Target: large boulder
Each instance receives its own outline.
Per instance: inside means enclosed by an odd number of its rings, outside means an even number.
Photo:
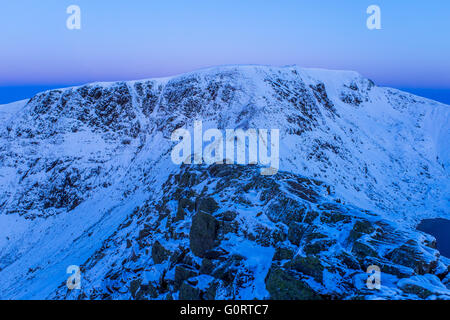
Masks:
[[[363,260],[369,257],[378,257],[378,255],[376,251],[370,246],[362,242],[358,241],[356,241],[353,245],[352,249],[352,253],[358,258],[361,260]]]
[[[306,257],[296,256],[292,261],[288,262],[285,266],[312,277],[319,282],[323,282],[323,274],[324,268],[320,261],[317,257],[311,256]]]
[[[274,261],[288,260],[292,259],[294,255],[294,251],[291,248],[283,246],[280,246],[276,248],[273,258]]]
[[[192,224],[189,235],[190,241],[190,246],[191,250],[196,256],[203,257],[205,253],[215,247],[218,233],[219,223],[217,219],[213,216],[203,211],[199,211],[193,216],[192,220]]]
[[[365,221],[357,221],[354,225],[351,231],[349,236],[349,240],[352,242],[360,238],[364,235],[374,233],[375,229],[372,224],[368,221],[364,220]]]
[[[191,267],[187,265],[177,265],[175,269],[175,286],[177,287],[181,285],[183,281],[196,276],[199,275],[197,271]]]
[[[151,252],[153,260],[155,264],[159,264],[168,259],[171,252],[163,247],[159,241],[155,241],[155,242],[152,247],[152,252]]]
[[[280,300],[321,300],[321,297],[306,283],[300,279],[299,279],[291,272],[281,268],[276,265],[272,265],[265,280],[266,288],[270,294],[271,299]]]
[[[393,250],[389,255],[390,259],[393,263],[408,267],[414,270],[415,273],[423,275],[429,273],[433,273],[437,265],[437,257],[434,259],[430,259],[424,256],[420,249],[416,245],[411,242],[409,242]]]
[[[303,223],[293,222],[289,225],[288,234],[288,240],[293,244],[298,246],[300,243],[308,227],[309,226]]]
[[[201,295],[201,290],[192,285],[184,281],[181,285],[179,293],[179,300],[200,300],[201,298],[200,293]]]
[[[199,197],[196,201],[196,204],[195,204],[197,212],[201,212],[202,211],[208,213],[212,213],[216,211],[219,207],[217,203],[213,198],[209,197],[203,198]]]

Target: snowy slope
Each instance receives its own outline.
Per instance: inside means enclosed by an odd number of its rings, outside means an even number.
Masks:
[[[67,279],[66,266],[96,264],[85,271],[84,296],[100,298],[106,293],[118,299],[133,296],[131,285],[146,283],[141,277],[158,277],[158,273],[168,273],[168,290],[176,299],[181,285],[174,282],[177,263],[155,264],[151,252],[157,237],[150,231],[147,243],[134,246],[133,237],[138,237],[145,224],[166,218],[178,212],[179,200],[166,193],[175,192],[171,177],[183,171],[170,160],[172,144],[169,137],[175,128],[184,127],[191,129],[195,120],[203,120],[205,129],[280,128],[280,175],[290,174],[316,180],[329,186],[330,191],[308,207],[330,202],[339,203],[351,217],[344,229],[353,227],[361,212],[367,210],[379,220],[401,233],[401,242],[417,241],[417,250],[428,250],[422,243],[429,238],[415,230],[415,225],[424,218],[450,218],[449,201],[449,161],[450,121],[449,106],[393,89],[379,87],[355,72],[306,69],[296,67],[226,66],[202,70],[170,78],[111,83],[95,83],[84,86],[43,92],[28,100],[0,107],[0,298],[62,298],[64,287],[57,289]],[[246,270],[262,264],[262,270],[253,270],[256,280],[231,294],[229,284],[218,284],[217,298],[262,298],[272,296],[261,280],[282,271],[270,269],[272,257],[279,245],[275,242],[258,242],[243,231],[256,223],[247,217],[227,238],[221,239],[221,248],[231,254],[235,251],[246,257]],[[168,229],[157,231],[166,237],[158,240],[174,254],[180,245],[187,252],[189,269],[202,263],[189,249],[190,226],[195,212],[189,209],[185,222],[177,221],[181,236]],[[353,288],[325,292],[323,281],[333,282],[326,287],[338,287],[342,279],[332,272],[322,277],[322,283],[308,283],[316,292],[342,298],[360,294],[355,281],[351,281]],[[312,225],[341,246],[332,253],[344,250],[355,256],[338,226],[325,226],[320,217]],[[241,215],[243,209],[249,216],[264,212],[254,219],[261,224],[267,217],[268,203],[260,203],[249,194],[248,208],[234,208]],[[433,251],[420,259],[433,266],[426,270],[445,279],[449,261],[444,258],[428,258],[439,253]],[[145,273],[112,268],[129,254],[139,256],[130,269],[154,270]],[[128,277],[121,285],[107,289],[106,276],[113,269],[119,275]],[[406,294],[394,278],[383,296],[400,297]],[[286,233],[292,227],[285,221],[269,222],[268,229]],[[198,274],[198,285],[217,281],[214,275]],[[155,285],[152,297],[163,298],[168,293]],[[398,238],[384,244],[385,251],[394,250]],[[231,208],[234,204],[219,204],[218,215]],[[316,253],[322,263],[335,259]],[[163,210],[156,205],[166,197],[167,204]],[[302,253],[303,242],[290,249]],[[222,190],[216,190],[212,197],[220,198]],[[410,276],[421,276],[421,269],[412,272]],[[248,251],[259,253],[253,257],[246,256]],[[241,242],[242,246],[235,249],[229,247]],[[285,190],[284,196],[291,197],[291,192]],[[142,207],[151,208],[144,215]],[[127,220],[128,227],[119,228]],[[268,179],[275,186],[277,179]],[[393,252],[386,252],[388,261]],[[202,196],[201,188],[195,194]]]

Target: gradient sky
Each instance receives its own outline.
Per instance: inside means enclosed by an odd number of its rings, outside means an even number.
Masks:
[[[140,0],[118,1],[94,0],[7,0],[0,4],[0,87],[79,84],[94,81],[128,80],[172,75],[205,67],[224,64],[269,64],[278,66],[296,64],[306,67],[355,70],[372,79],[378,84],[397,87],[445,90],[450,89],[450,0],[370,0],[318,0],[314,1],[288,0]],[[366,25],[366,9],[371,3],[381,6],[382,30],[367,30]],[[66,7],[75,3],[81,7],[81,30],[67,30],[66,25]]]

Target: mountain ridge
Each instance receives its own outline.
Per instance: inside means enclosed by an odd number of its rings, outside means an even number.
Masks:
[[[55,297],[55,289],[65,277],[67,263],[83,265],[113,237],[114,230],[145,202],[152,207],[163,197],[162,186],[182,169],[170,162],[170,134],[176,128],[185,127],[191,130],[195,119],[203,120],[206,128],[281,128],[280,171],[321,181],[329,185],[333,199],[346,207],[357,206],[393,223],[402,222],[401,230],[421,239],[411,228],[423,218],[448,218],[448,171],[449,111],[446,105],[388,88],[381,88],[356,73],[290,67],[280,68],[264,66],[227,66],[207,69],[169,78],[94,84],[43,92],[29,100],[10,105],[20,111],[0,115],[9,121],[0,127],[0,178],[2,182],[0,204],[0,222],[9,226],[0,235],[0,275],[6,279],[5,289],[0,289],[0,297]],[[283,267],[272,269],[270,279],[299,276]],[[442,258],[432,270],[441,274],[448,261]],[[269,297],[261,283],[257,286],[258,298]],[[182,242],[195,267],[196,257],[189,250],[189,244]],[[154,284],[158,298],[167,293]],[[165,209],[175,214],[178,210],[176,205]],[[51,251],[50,239],[56,243],[56,252]],[[142,227],[131,220],[134,227],[130,234]],[[188,225],[195,212],[188,210]],[[252,291],[240,298],[250,298],[257,291]],[[328,241],[339,241],[330,232]],[[143,246],[144,251],[156,245],[151,243]],[[193,290],[187,283],[183,290]],[[129,289],[131,282],[127,280],[124,285]]]

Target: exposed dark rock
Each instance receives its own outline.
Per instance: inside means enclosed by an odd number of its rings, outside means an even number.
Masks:
[[[130,284],[129,289],[131,294],[133,298],[136,298],[136,294],[140,287],[141,281],[139,280],[134,280],[130,282]]]
[[[193,268],[187,265],[177,265],[175,268],[175,285],[178,286],[185,280],[190,279],[188,278],[194,277],[198,275],[198,272]]]
[[[404,244],[398,248],[394,249],[389,255],[390,260],[394,263],[411,268],[416,273],[422,275],[428,273],[432,273],[435,269],[437,265],[437,260],[427,261],[423,256],[419,249],[414,245],[408,244]]]
[[[212,275],[214,278],[222,280],[225,284],[229,285],[230,284],[235,280],[237,272],[238,272],[238,268],[235,264],[235,262],[231,260],[228,260],[216,267]]]
[[[214,268],[214,264],[210,259],[204,258],[202,261],[202,263],[199,271],[201,275],[202,274],[210,274],[213,272]]]
[[[156,264],[160,264],[161,263],[169,258],[171,252],[163,247],[160,243],[159,241],[155,241],[152,247],[152,252],[151,252],[153,260]]]
[[[356,257],[360,259],[364,259],[368,257],[378,257],[378,255],[376,251],[371,247],[366,244],[362,243],[363,242],[356,241],[353,245],[352,249],[352,253],[355,254]]]
[[[375,229],[372,224],[368,221],[357,221],[354,226],[350,233],[349,238],[349,240],[353,242],[354,241],[360,238],[365,234],[369,234],[374,233]]]
[[[217,203],[213,198],[207,197],[209,198],[198,198],[196,201],[196,208],[197,212],[201,212],[202,211],[206,213],[213,213],[219,208]]]
[[[411,294],[417,295],[419,298],[424,299],[428,298],[429,296],[433,294],[434,293],[425,288],[419,285],[410,283],[402,286],[401,285],[401,290],[406,293]]]
[[[338,258],[343,264],[349,268],[356,270],[358,270],[360,269],[360,265],[356,259],[352,256],[349,254],[345,252],[342,252],[338,257]]]
[[[270,294],[270,298],[277,300],[321,300],[321,298],[308,284],[303,281],[299,279],[290,272],[283,269],[275,265],[272,265],[265,280],[266,288]]]
[[[150,298],[155,299],[158,295],[158,293],[155,287],[151,284],[147,284],[145,285],[140,285],[139,291],[137,292],[136,296],[136,300],[146,300]]]
[[[340,299],[365,297],[402,298],[399,282],[419,275],[417,280],[401,286],[406,292],[426,298],[434,285],[445,293],[445,285],[449,286],[448,259],[440,257],[433,239],[397,221],[411,210],[430,210],[427,215],[435,215],[442,211],[442,174],[446,159],[432,159],[426,154],[428,139],[427,113],[431,107],[440,116],[442,106],[399,91],[382,88],[372,91],[373,83],[349,72],[333,79],[333,73],[310,71],[296,68],[244,67],[223,67],[164,80],[150,80],[89,85],[46,92],[36,95],[0,129],[0,174],[7,183],[0,185],[0,212],[36,220],[36,230],[42,230],[42,245],[50,239],[57,249],[78,249],[63,241],[98,244],[83,266],[83,293],[70,292],[63,284],[51,298],[84,299],[174,299],[214,299],[216,290],[226,299],[251,298],[266,299],[265,292],[249,290],[263,277],[272,299]],[[281,169],[275,176],[262,176],[259,165],[182,165],[176,169],[170,159],[171,135],[176,128],[189,128],[199,118],[220,129],[237,128],[247,129],[262,125],[280,129],[284,149]],[[54,266],[62,256],[41,248],[41,236],[22,244],[15,239],[13,226],[6,231],[0,258],[0,271],[5,279],[0,295],[19,294],[25,280],[35,287],[45,276],[45,265]],[[382,291],[359,290],[354,281],[365,276],[368,265],[379,265],[383,274],[396,276],[400,281],[383,281]],[[393,125],[402,128],[402,134],[393,137],[394,143],[384,136],[367,134],[366,125],[369,118],[389,131]],[[32,257],[38,259],[21,275],[4,272]],[[358,207],[358,203],[346,196],[356,191],[374,212]],[[367,113],[372,106],[364,103],[373,98],[382,110],[393,112]],[[423,204],[431,185],[437,202]],[[80,223],[72,225],[63,217],[71,210]],[[428,272],[438,277],[421,289]],[[367,162],[367,150],[381,155]],[[352,107],[360,116],[348,118],[349,112]],[[9,117],[8,105],[0,116]],[[283,171],[283,167],[294,169],[296,173]],[[206,289],[204,280],[211,280],[211,285]],[[79,234],[70,228],[83,227]],[[326,90],[332,81],[333,92]],[[405,148],[394,148],[401,142]],[[385,174],[379,184],[380,172]],[[74,141],[74,148],[66,148]]]
[[[284,265],[285,268],[290,268],[307,275],[311,276],[319,282],[322,282],[323,278],[323,274],[324,268],[320,261],[317,257],[308,256],[310,257],[304,257],[296,256],[293,260]]]
[[[204,253],[203,257],[209,259],[213,260],[215,259],[219,259],[219,258],[224,256],[228,254],[228,252],[220,248],[217,250],[209,250]]]
[[[179,296],[179,300],[200,300],[201,298],[200,293],[201,295],[201,293],[200,289],[196,288],[196,287],[184,281],[181,285],[180,287]]]
[[[192,220],[192,224],[189,235],[190,241],[190,247],[192,252],[199,257],[203,257],[205,253],[215,247],[217,238],[218,232],[219,223],[215,217],[207,213],[202,210],[200,210],[193,216]]]
[[[351,217],[344,213],[339,211],[333,211],[329,212],[322,212],[320,219],[323,223],[333,224],[333,225],[340,222],[347,223],[351,222]]]
[[[269,219],[276,223],[280,221],[288,225],[292,222],[301,221],[304,215],[306,210],[305,206],[294,200],[282,194],[279,194],[276,199],[272,201],[267,210],[266,213]]]
[[[294,251],[291,249],[287,247],[277,247],[274,255],[273,260],[283,260],[292,259],[294,255]]]
[[[237,214],[236,212],[232,211],[225,211],[219,216],[221,217],[223,221],[231,222],[232,221],[236,218]]]
[[[288,234],[288,238],[291,243],[295,245],[299,245],[303,237],[303,236],[308,228],[308,227],[305,223],[292,222],[289,226]]]
[[[330,247],[336,243],[336,240],[317,240],[313,242],[305,244],[304,248],[303,246],[303,251],[308,255],[315,255],[320,253],[320,252],[328,250]]]
[[[214,300],[216,295],[216,284],[213,282],[210,283],[207,288],[203,289],[197,288],[195,284],[189,283],[188,281],[184,281],[180,287],[179,296],[179,300]]]

